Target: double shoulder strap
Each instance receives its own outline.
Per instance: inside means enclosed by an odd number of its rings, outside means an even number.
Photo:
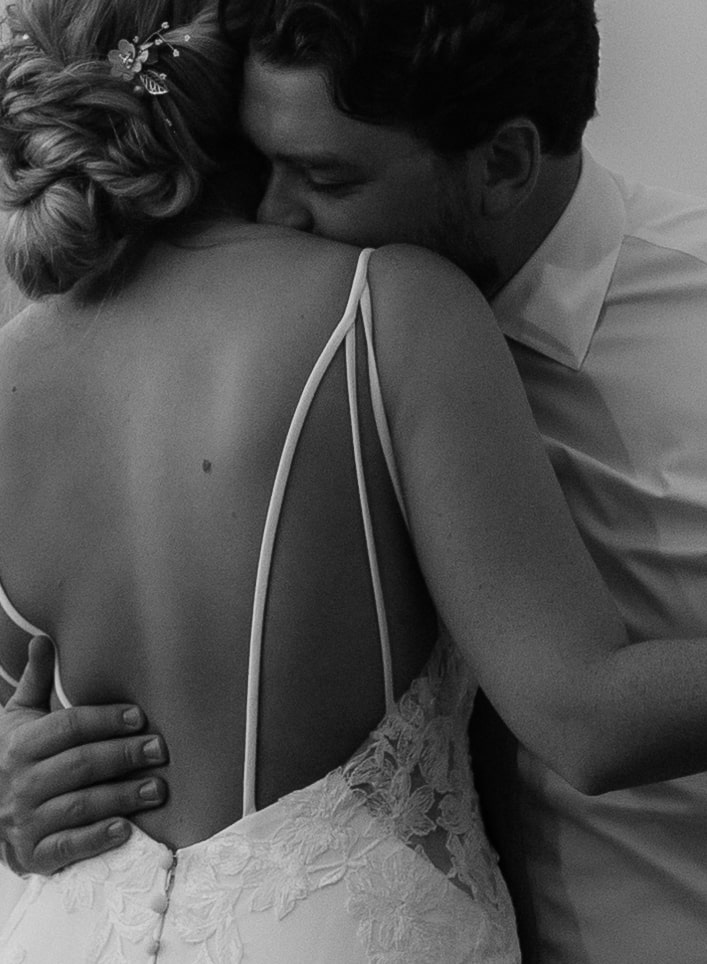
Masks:
[[[376,608],[384,681],[386,712],[391,712],[394,702],[392,665],[386,613],[364,471],[358,418],[356,324],[360,311],[367,348],[368,371],[373,412],[384,456],[400,507],[404,511],[390,434],[384,410],[374,348],[371,301],[367,277],[368,262],[373,249],[361,251],[345,312],[318,359],[305,385],[294,413],[279,462],[263,533],[256,583],[251,627],[243,790],[243,815],[255,812],[255,789],[260,677],[265,607],[275,541],[285,493],[298,443],[311,405],[324,376],[342,344],[345,344],[349,413],[361,513],[366,541],[370,574]]]

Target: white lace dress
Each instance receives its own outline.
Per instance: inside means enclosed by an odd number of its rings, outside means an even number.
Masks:
[[[129,841],[120,849],[69,868],[48,879],[33,877],[0,937],[1,964],[352,964],[520,964],[511,902],[483,828],[469,764],[466,732],[475,690],[465,665],[448,641],[441,638],[425,670],[399,702],[394,702],[384,604],[377,587],[387,709],[384,720],[353,759],[321,780],[257,812],[254,807],[255,756],[262,621],[275,531],[292,457],[309,404],[324,370],[344,339],[350,364],[355,365],[354,322],[361,315],[372,352],[365,251],[355,278],[347,310],[305,390],[283,454],[264,535],[253,619],[243,818],[211,838],[173,852],[135,827]],[[394,478],[394,466],[371,354],[368,370],[378,428]],[[0,602],[11,617],[30,632],[38,632],[15,610],[0,587]],[[375,551],[370,552],[373,584],[377,586]],[[362,508],[368,531],[371,523],[363,493]],[[67,702],[57,674],[57,693]],[[354,423],[354,445],[360,458]]]
[[[441,643],[425,674],[416,681],[355,758],[320,781],[244,818],[211,838],[174,853],[137,829],[122,849],[81,863],[48,879],[33,878],[0,941],[2,964],[121,964],[153,961],[168,964],[519,964],[511,902],[484,832],[468,766],[466,728],[472,695],[458,659]]]

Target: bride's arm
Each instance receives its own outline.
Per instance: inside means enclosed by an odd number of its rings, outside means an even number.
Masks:
[[[471,663],[482,688],[519,739],[570,782],[587,793],[682,775],[707,767],[707,647],[704,640],[646,642],[630,645],[620,618],[576,530],[546,456],[509,351],[486,303],[461,273],[428,253],[396,246],[376,252],[371,263],[374,327],[382,387],[414,543],[439,614]]]

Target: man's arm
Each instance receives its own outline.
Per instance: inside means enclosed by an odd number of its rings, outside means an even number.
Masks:
[[[125,815],[162,805],[168,792],[164,781],[155,778],[141,779],[134,774],[145,767],[168,761],[163,738],[142,732],[146,717],[138,707],[127,705],[80,707],[49,712],[49,700],[52,687],[54,652],[50,640],[37,636],[30,645],[29,660],[17,689],[0,714],[0,859],[16,873],[50,874],[74,862],[99,854],[122,844],[130,836],[131,826]]]

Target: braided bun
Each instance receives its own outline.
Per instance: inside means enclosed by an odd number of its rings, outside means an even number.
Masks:
[[[91,38],[91,15],[105,23],[105,10],[115,8],[110,0],[22,0],[15,9],[16,29],[26,32],[5,48],[0,59],[0,136],[2,204],[11,212],[5,242],[5,258],[10,274],[29,297],[65,292],[83,277],[109,270],[131,245],[161,224],[191,210],[201,195],[206,178],[235,163],[238,67],[234,53],[220,36],[211,4],[197,3],[203,12],[187,27],[167,33],[169,51],[179,50],[180,58],[166,81],[169,93],[161,97],[139,96],[134,85],[112,75],[106,56],[99,57]],[[64,20],[69,15],[86,21],[86,50],[65,51],[66,41],[59,24],[50,23],[60,9]],[[152,9],[157,15],[157,27],[165,4],[138,0],[121,0],[121,20],[130,19],[130,11]],[[123,23],[102,44],[117,48]],[[134,25],[125,35],[134,35]]]

